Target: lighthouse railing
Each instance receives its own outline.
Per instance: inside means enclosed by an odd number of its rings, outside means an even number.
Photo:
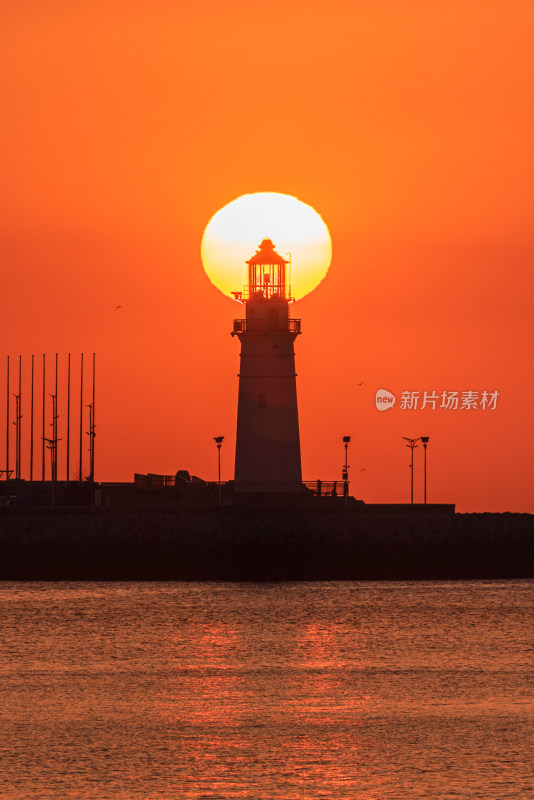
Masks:
[[[240,481],[235,483],[235,490],[239,493],[254,493],[258,494],[269,493],[276,493],[280,494],[287,493],[305,494],[317,496],[334,496],[342,497],[344,493],[344,483],[342,480],[332,481],[318,479],[313,481]]]
[[[291,295],[291,286],[286,284],[270,283],[260,285],[244,286],[241,291],[235,291],[231,292],[235,299],[239,301],[244,301],[249,300],[254,297],[262,297],[266,299],[274,297],[279,297],[291,302],[295,300]]]
[[[276,324],[269,320],[267,327],[270,332],[276,332],[301,334],[301,319],[289,318],[291,319],[281,320]],[[266,327],[259,322],[243,319],[233,319],[233,330],[232,335],[240,333],[266,333]]]

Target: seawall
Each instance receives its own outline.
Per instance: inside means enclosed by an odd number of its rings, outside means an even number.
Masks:
[[[181,511],[158,508],[130,509],[8,509],[0,512],[0,580],[414,580],[534,578],[534,515],[506,513],[501,514],[485,513],[438,515],[315,513],[297,511],[271,512],[248,510]]]

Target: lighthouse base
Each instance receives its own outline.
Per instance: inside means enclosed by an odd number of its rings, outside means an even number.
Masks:
[[[293,344],[297,334],[287,331],[268,331],[260,334],[244,332],[238,334],[241,344],[235,471],[235,492],[294,493],[302,491],[302,478],[294,350]]]

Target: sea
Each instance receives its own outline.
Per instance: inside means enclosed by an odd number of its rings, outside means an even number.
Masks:
[[[534,581],[476,582],[120,583],[0,583],[0,800],[226,800],[232,798],[271,800],[459,800],[527,800],[534,797]]]

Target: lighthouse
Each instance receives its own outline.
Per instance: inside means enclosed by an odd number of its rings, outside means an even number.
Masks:
[[[245,305],[246,315],[244,319],[235,319],[232,336],[237,336],[241,344],[235,470],[235,492],[296,492],[301,490],[302,479],[295,366],[294,343],[301,330],[300,319],[290,318],[289,306],[292,301],[288,272],[288,262],[278,254],[272,241],[265,237],[255,253],[248,261],[248,285],[240,292],[234,292],[234,297]]]

